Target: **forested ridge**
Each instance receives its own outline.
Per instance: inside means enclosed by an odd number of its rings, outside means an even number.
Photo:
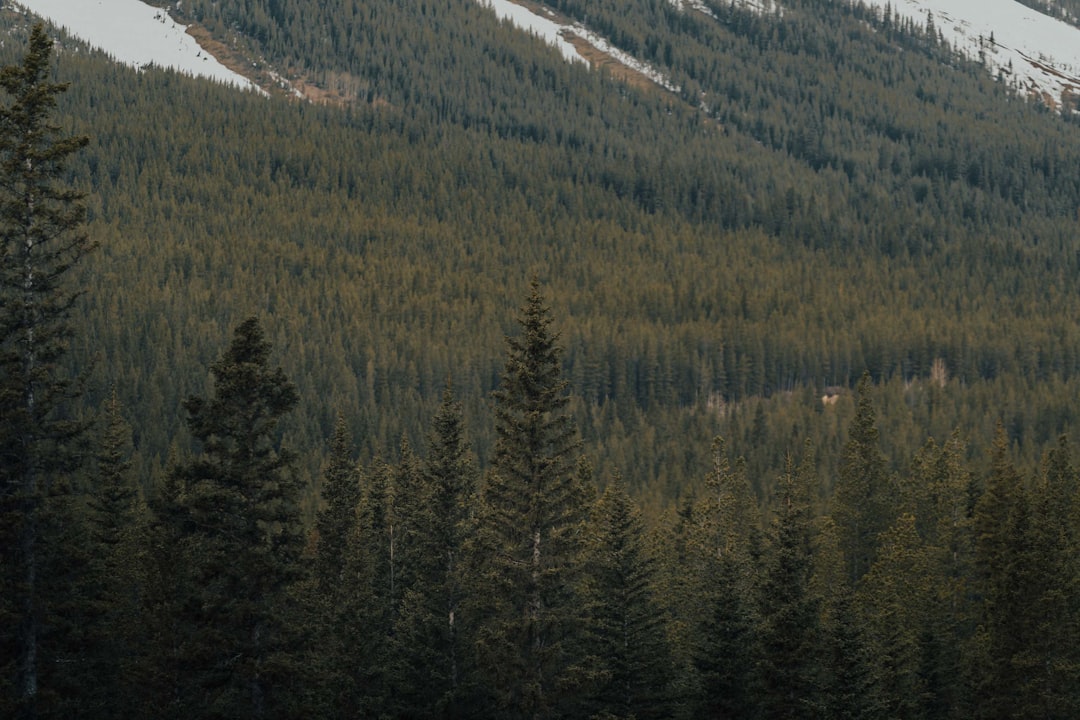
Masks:
[[[57,177],[85,193],[86,238],[98,248],[65,272],[77,297],[56,356],[56,405],[45,434],[16,433],[20,374],[5,365],[4,508],[5,584],[5,713],[75,716],[373,716],[1068,717],[1076,704],[1076,474],[1071,458],[1080,353],[1074,284],[1080,179],[1075,121],[1014,96],[920,28],[845,3],[795,2],[773,16],[717,5],[714,20],[659,3],[589,11],[615,42],[667,68],[681,95],[631,87],[562,59],[470,3],[367,3],[354,30],[336,3],[246,16],[273,32],[238,25],[221,2],[221,21],[273,62],[294,61],[359,91],[341,108],[267,99],[157,71],[134,73],[63,39],[48,75],[71,85],[54,99],[62,131],[90,138]],[[24,64],[28,20],[5,9],[4,63]],[[29,630],[40,632],[40,694],[27,694],[22,663]],[[353,39],[307,55],[318,20]]]
[[[125,405],[160,419],[139,431],[140,462],[160,469],[179,428],[181,398],[204,383],[204,369],[234,319],[269,311],[287,370],[302,384],[300,417],[291,424],[315,476],[336,408],[352,408],[363,457],[392,454],[403,432],[416,444],[449,374],[462,393],[483,459],[491,440],[484,399],[495,383],[499,345],[527,276],[539,274],[565,323],[566,367],[578,393],[574,411],[603,472],[621,467],[631,488],[656,487],[669,498],[701,476],[708,439],[720,430],[744,453],[758,399],[766,399],[764,430],[777,439],[821,431],[822,461],[830,463],[840,439],[814,420],[823,387],[851,386],[865,368],[881,382],[923,380],[939,356],[953,381],[933,410],[935,437],[963,425],[981,458],[991,429],[984,404],[997,396],[1028,468],[1068,424],[1078,345],[1071,318],[1077,188],[1074,125],[1011,97],[975,67],[949,68],[919,52],[921,35],[869,29],[842,5],[823,4],[776,20],[728,9],[744,26],[733,29],[706,18],[683,20],[716,37],[710,63],[725,73],[727,88],[711,110],[720,122],[660,92],[638,92],[564,61],[468,4],[439,14],[447,22],[463,14],[470,32],[430,47],[441,56],[412,56],[386,33],[379,53],[413,74],[409,93],[342,110],[259,99],[157,72],[137,75],[73,51],[59,57],[74,86],[62,99],[78,127],[95,140],[72,173],[90,191],[91,226],[104,247],[88,263],[88,342],[80,357],[103,354],[93,388],[99,402],[114,382]],[[895,467],[928,430],[891,415],[904,437],[890,457]],[[796,37],[813,31],[839,47],[816,63]],[[372,7],[407,14],[391,27],[424,25],[417,7]],[[485,123],[442,108],[486,102]],[[769,472],[780,470],[782,450],[768,458]],[[655,440],[635,442],[639,429]]]

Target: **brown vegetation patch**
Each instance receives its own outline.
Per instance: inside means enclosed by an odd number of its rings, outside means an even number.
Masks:
[[[260,64],[238,49],[214,37],[207,28],[198,23],[190,23],[185,31],[193,37],[202,49],[226,67],[250,80],[267,92],[277,94],[285,94],[295,97],[295,92],[299,92],[305,99],[313,103],[343,105],[348,104],[350,98],[322,88],[303,78],[286,80],[287,86],[283,86],[282,76],[270,71],[265,63]]]
[[[583,38],[573,33],[565,32],[564,37],[595,68],[603,68],[614,78],[631,86],[641,89],[655,89],[661,87],[641,72],[627,66],[606,53],[598,49]]]

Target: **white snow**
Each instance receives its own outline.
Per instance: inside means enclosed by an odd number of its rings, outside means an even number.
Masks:
[[[138,0],[17,0],[18,5],[64,29],[70,34],[105,52],[121,63],[140,68],[151,66],[174,69],[188,75],[207,78],[246,89],[258,89],[251,81],[227,68],[201,48],[185,27],[174,22],[164,10],[150,6]]]
[[[931,14],[936,29],[951,46],[972,59],[982,59],[993,76],[1001,76],[1024,93],[1038,93],[1056,105],[1067,90],[1080,96],[1080,29],[1026,7],[1013,0],[872,0],[882,13],[888,4],[892,11],[924,25]],[[18,4],[124,63],[138,68],[163,67],[248,89],[256,88],[254,83],[218,62],[162,10],[136,0],[17,0]],[[613,47],[610,43],[579,23],[560,22],[548,7],[541,16],[510,0],[478,0],[502,18],[556,46],[567,60],[589,64],[569,40],[572,34],[672,91],[677,90],[660,71]],[[774,0],[738,0],[741,4],[767,13],[782,12]],[[709,14],[701,0],[669,0],[678,5]]]
[[[558,48],[565,58],[569,61],[578,61],[590,64],[563,35],[566,27],[548,18],[537,15],[526,8],[508,0],[481,0],[481,3],[493,10],[500,19],[508,20],[515,26],[539,37]],[[552,14],[549,9],[547,13]]]
[[[1080,28],[1045,15],[1011,0],[893,0],[893,9],[902,15],[925,23],[928,15],[932,15],[935,29],[957,50],[974,59],[983,58],[989,70],[996,76],[1000,74],[1026,92],[1046,93],[1053,102],[1059,102],[1064,90],[1080,91]]]
[[[679,88],[671,83],[663,74],[648,64],[614,47],[610,42],[589,30],[580,23],[564,24],[552,19],[538,15],[527,8],[510,0],[480,0],[480,2],[495,11],[500,18],[508,20],[518,28],[536,35],[559,49],[567,60],[583,62],[590,66],[588,59],[584,58],[567,38],[572,35],[581,38],[598,50],[608,55],[624,65],[641,73],[657,84],[673,92],[678,92]],[[553,12],[548,8],[543,8],[546,15],[554,16]]]
[[[648,64],[611,45],[607,40],[590,31],[578,22],[567,30],[584,39],[591,45],[602,52],[612,57],[622,64],[644,75],[657,84],[672,92],[679,92],[680,88],[672,83],[660,72]]]

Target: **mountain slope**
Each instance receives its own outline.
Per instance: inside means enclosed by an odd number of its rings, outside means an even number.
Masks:
[[[1014,0],[903,0],[897,3],[868,4],[877,24],[886,27],[903,22],[926,25],[926,30],[948,43],[956,52],[983,65],[986,70],[1021,93],[1034,96],[1054,107],[1073,107],[1080,83],[1080,29],[1066,7],[1033,2],[1026,5]],[[272,69],[239,59],[222,40],[229,41],[229,32],[215,40],[198,21],[187,30],[200,38],[199,43],[163,11],[136,0],[103,0],[93,5],[65,3],[57,0],[24,0],[23,6],[126,63],[138,66],[153,64],[244,86],[251,82],[213,59],[213,53],[230,56],[227,63],[249,78],[261,80],[267,89],[286,87],[315,99],[331,98],[295,74],[293,86]],[[492,0],[488,5],[497,16],[557,47],[568,60],[588,62],[586,55],[615,68],[624,78],[645,78],[676,92],[663,67],[656,67],[589,27],[585,14],[576,21],[544,5],[503,0]],[[730,5],[762,14],[783,16],[783,6],[742,1]],[[715,19],[720,18],[707,3],[675,1],[673,7]],[[256,39],[251,48],[261,54],[268,50]],[[190,15],[191,19],[204,17],[202,10]],[[239,37],[233,34],[230,44],[235,48]],[[260,26],[260,35],[273,34]],[[627,37],[615,35],[625,46]]]
[[[791,437],[811,436],[831,463],[847,410],[822,416],[821,388],[849,384],[867,368],[896,395],[885,420],[891,457],[957,426],[979,433],[998,408],[1015,422],[1017,445],[1029,460],[1072,422],[1080,370],[1075,222],[1080,190],[1078,126],[1017,100],[973,65],[943,66],[947,52],[917,27],[876,27],[857,9],[807,1],[776,16],[716,7],[716,19],[642,1],[639,16],[594,2],[596,17],[622,42],[679,69],[680,97],[618,83],[521,36],[470,0],[346,3],[369,21],[336,29],[345,52],[323,49],[364,91],[365,102],[339,109],[247,95],[166,73],[134,73],[95,57],[64,53],[61,72],[74,83],[64,111],[96,143],[77,172],[91,192],[92,230],[103,246],[87,276],[87,328],[80,363],[97,356],[96,394],[115,384],[136,419],[145,474],[165,461],[170,445],[182,452],[179,401],[204,387],[206,368],[234,323],[252,312],[264,317],[286,370],[300,384],[302,408],[288,435],[305,451],[314,477],[337,408],[348,412],[366,458],[393,453],[404,433],[417,445],[448,376],[464,399],[481,459],[492,442],[485,398],[498,375],[501,344],[530,276],[539,276],[554,305],[578,398],[574,409],[600,473],[619,467],[631,483],[670,498],[703,476],[711,435],[723,431],[736,451],[752,451],[756,481],[768,483]],[[313,3],[304,18],[267,36],[287,54],[303,57],[305,27],[320,17]],[[953,380],[941,393],[909,394],[941,358]],[[9,28],[24,19],[4,12]]]

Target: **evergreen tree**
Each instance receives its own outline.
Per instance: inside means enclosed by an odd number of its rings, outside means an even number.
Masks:
[[[475,630],[468,616],[470,585],[466,560],[467,544],[475,529],[476,471],[465,439],[461,408],[448,385],[433,421],[428,443],[428,457],[422,467],[423,487],[414,522],[416,529],[413,579],[405,591],[396,633],[398,653],[403,666],[404,713],[411,717],[460,717],[465,711],[463,704],[470,692],[466,682],[470,660],[467,646]]]
[[[393,485],[395,468],[379,461],[365,475],[355,531],[350,539],[346,564],[346,588],[350,591],[340,607],[340,623],[333,629],[338,633],[345,652],[341,670],[346,675],[337,690],[334,700],[334,717],[377,717],[391,713],[393,706],[391,691],[398,668],[392,653],[394,624],[399,608],[400,590],[397,571],[398,566]]]
[[[573,453],[579,445],[568,409],[567,382],[561,377],[561,349],[549,327],[553,321],[535,280],[519,319],[523,336],[507,338],[507,358],[499,389],[494,394],[497,437],[492,465],[484,490],[483,541],[483,591],[490,602],[479,640],[485,678],[502,713],[517,717],[540,718],[573,713],[579,704],[572,670],[580,659],[578,648],[582,626],[577,588],[581,562],[581,526],[585,518],[584,491],[574,471]]]
[[[323,476],[322,496],[325,506],[318,512],[316,524],[317,533],[316,578],[320,593],[334,603],[347,588],[343,586],[347,545],[356,528],[356,516],[361,497],[360,475],[344,416],[338,413],[329,450],[329,456]]]
[[[1045,469],[1034,491],[1032,547],[1035,563],[1034,574],[1034,601],[1031,611],[1035,619],[1034,630],[1038,654],[1033,688],[1038,704],[1031,711],[1044,717],[1066,718],[1073,708],[1080,707],[1080,564],[1079,529],[1076,524],[1078,475],[1072,462],[1070,445],[1064,435],[1049,455]]]
[[[0,654],[4,679],[0,714],[32,718],[38,713],[39,676],[44,658],[41,646],[43,626],[51,620],[45,616],[43,545],[56,561],[65,550],[61,541],[81,542],[73,537],[49,537],[42,516],[46,504],[70,505],[74,500],[65,496],[72,487],[57,476],[78,466],[82,459],[77,441],[87,426],[71,420],[64,405],[79,395],[79,386],[66,377],[61,365],[74,331],[70,317],[79,292],[70,287],[70,271],[94,247],[82,228],[86,212],[81,195],[70,187],[66,169],[74,154],[89,143],[87,137],[66,135],[52,120],[58,97],[68,86],[50,81],[52,42],[40,24],[31,30],[29,48],[21,64],[0,69],[0,85],[6,98],[0,112],[0,419],[0,545],[3,549],[0,585]]]
[[[104,424],[97,443],[97,462],[89,498],[89,556],[87,594],[82,600],[87,609],[87,667],[79,705],[96,717],[137,715],[133,701],[139,685],[134,680],[137,647],[146,641],[140,632],[143,626],[140,595],[143,583],[144,550],[139,543],[148,517],[130,461],[131,428],[122,416],[115,389],[105,407]]]
[[[853,590],[847,583],[847,570],[836,527],[831,518],[825,517],[822,521],[817,537],[813,581],[813,593],[821,598],[821,642],[823,666],[823,701],[821,716],[830,720],[872,720],[878,716],[872,705],[870,656],[863,624],[857,616]]]
[[[931,564],[931,614],[923,638],[923,671],[926,687],[925,716],[929,718],[970,717],[971,697],[965,681],[965,648],[979,619],[972,591],[973,549],[971,509],[974,502],[974,479],[964,463],[965,445],[955,431],[941,448],[930,451],[924,471],[914,473],[914,480],[929,489],[930,504],[923,510],[924,522],[916,515],[916,527],[921,529]]]
[[[857,386],[857,412],[849,425],[847,441],[843,448],[833,502],[832,516],[839,530],[848,570],[848,581],[853,587],[871,567],[876,556],[877,537],[887,529],[895,518],[897,500],[895,490],[887,474],[884,458],[879,447],[879,432],[876,426],[876,416],[871,397],[871,381],[869,373],[864,373]]]
[[[292,469],[293,453],[280,447],[277,435],[280,419],[295,407],[298,399],[295,388],[281,370],[268,367],[270,347],[256,318],[241,322],[228,349],[210,367],[215,382],[213,398],[190,397],[184,404],[192,434],[202,445],[202,456],[173,470],[181,489],[181,541],[192,570],[184,620],[191,634],[183,651],[187,674],[180,700],[190,712],[206,717],[282,718],[296,712],[290,692],[299,668],[294,660],[301,650],[292,634],[299,625],[292,594],[302,576],[300,557],[304,542],[298,507],[298,484]]]
[[[757,575],[754,569],[760,557],[760,520],[747,477],[745,464],[740,457],[734,469],[730,466],[724,440],[718,437],[713,442],[713,467],[705,481],[710,491],[697,511],[703,525],[695,565],[685,571],[698,581],[686,591],[696,593],[702,605],[697,632],[693,638],[695,667],[699,677],[700,693],[698,714],[719,718],[744,718],[754,712],[753,669],[757,655],[756,610]]]
[[[324,506],[318,513],[316,521],[317,543],[314,567],[313,605],[319,619],[316,661],[319,668],[317,674],[320,690],[320,712],[328,717],[345,716],[353,674],[351,670],[354,650],[349,644],[349,635],[346,631],[357,610],[355,598],[357,590],[356,578],[351,574],[350,547],[357,530],[357,517],[362,496],[361,473],[356,461],[344,416],[339,413],[335,425],[323,478],[322,495]]]
[[[971,654],[975,717],[991,719],[1012,717],[1014,706],[1026,696],[1025,686],[1029,676],[1022,657],[1032,641],[1029,587],[1031,564],[1031,514],[1030,501],[1021,476],[1009,457],[1009,440],[1003,424],[998,423],[991,450],[991,470],[974,508],[973,523],[976,573],[974,587],[982,602],[982,614]]]
[[[780,477],[775,519],[765,559],[765,569],[760,587],[760,660],[757,666],[758,707],[763,718],[774,719],[816,718],[820,715],[822,666],[817,654],[820,641],[820,600],[814,593],[811,581],[813,566],[813,519],[810,500],[812,487],[817,487],[812,452],[797,468],[789,458],[786,474]]]
[[[878,558],[858,589],[857,600],[870,652],[872,673],[869,703],[877,716],[895,718],[921,718],[927,689],[923,670],[924,650],[922,643],[933,611],[934,580],[929,553],[915,529],[915,517],[906,513],[881,537]]]
[[[656,568],[640,516],[622,485],[621,478],[616,475],[596,504],[592,517],[586,554],[586,580],[583,594],[588,611],[587,644],[599,681],[590,693],[590,711],[603,717],[624,718],[668,718],[672,716],[672,658],[666,635],[666,618],[655,597]]]

